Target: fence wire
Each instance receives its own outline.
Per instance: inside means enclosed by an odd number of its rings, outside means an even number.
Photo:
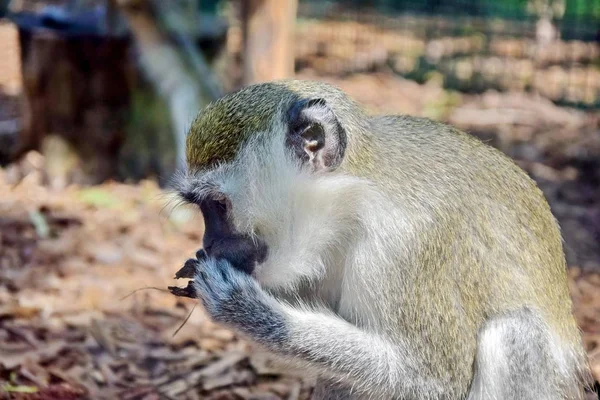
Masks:
[[[556,102],[588,108],[600,108],[600,0],[594,0],[359,0],[333,1],[299,0],[296,52],[298,70],[308,68],[322,74],[342,75],[351,73],[390,70],[401,76],[423,82],[435,74],[442,75],[446,88],[476,93],[491,89],[529,91],[538,93]]]

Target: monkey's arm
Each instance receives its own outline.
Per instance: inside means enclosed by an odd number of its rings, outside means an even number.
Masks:
[[[393,343],[385,338],[361,329],[333,315],[306,310],[301,310],[279,302],[263,290],[253,278],[233,268],[226,260],[208,258],[198,261],[193,284],[194,295],[201,300],[210,316],[216,321],[231,327],[278,354],[301,362],[334,379],[348,383],[359,389],[363,387],[387,397],[424,389],[424,384],[436,392],[435,384],[422,375],[423,369],[407,345],[400,342]]]
[[[441,391],[431,379],[423,376],[424,368],[416,358],[414,353],[406,343],[393,342],[379,335],[364,330],[332,314],[298,309],[281,304],[275,310],[281,312],[285,319],[285,339],[282,346],[271,346],[272,350],[301,360],[318,370],[323,375],[350,385],[359,391],[366,388],[369,393],[376,393],[381,398],[403,397],[412,392],[433,391],[437,393]]]

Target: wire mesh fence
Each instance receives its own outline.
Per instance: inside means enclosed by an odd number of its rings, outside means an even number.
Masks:
[[[436,74],[442,77],[447,88],[468,92],[481,92],[488,89],[530,91],[538,93],[556,102],[585,107],[596,108],[600,106],[600,1],[596,0],[392,0],[341,0],[333,1],[299,0],[296,50],[298,70],[309,69],[322,74],[343,74],[383,70],[390,70],[399,75],[422,82]]]
[[[586,108],[600,108],[600,0],[299,0],[295,47],[296,71],[309,69],[319,74],[336,75],[386,70],[418,82],[424,82],[436,75],[442,79],[446,88],[467,92],[478,93],[490,89],[505,91],[525,91],[537,93],[558,103]],[[106,3],[106,0],[12,0],[12,7],[25,3],[31,7],[52,4],[77,3],[85,4]],[[214,12],[225,4],[238,9],[242,1],[226,0],[196,0],[201,10]]]

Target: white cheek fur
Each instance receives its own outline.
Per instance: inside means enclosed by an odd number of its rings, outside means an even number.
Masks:
[[[317,279],[325,274],[328,265],[344,263],[338,257],[353,240],[359,219],[358,213],[368,209],[366,194],[370,191],[367,183],[357,178],[335,173],[315,175],[300,167],[294,157],[288,153],[282,135],[265,133],[262,140],[248,143],[233,162],[221,165],[203,174],[189,174],[181,179],[179,186],[203,196],[207,190],[218,191],[227,195],[232,205],[231,211],[232,221],[239,232],[260,236],[268,244],[268,258],[263,264],[258,266],[254,275],[264,286],[276,288],[291,287],[305,279]],[[285,128],[275,126],[281,133]],[[273,140],[263,140],[270,136]]]
[[[364,182],[357,178],[333,174],[313,175],[301,169],[286,151],[283,140],[273,140],[267,143],[250,143],[233,163],[212,172],[213,183],[232,201],[232,220],[238,231],[260,236],[268,244],[268,259],[255,270],[255,277],[266,287],[289,287],[306,278],[317,278],[325,273],[326,265],[331,261],[333,250],[346,245],[357,222],[355,211],[361,209],[360,203],[364,197]]]

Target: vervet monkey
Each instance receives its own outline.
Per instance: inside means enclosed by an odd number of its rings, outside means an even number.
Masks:
[[[521,400],[532,399],[583,399],[587,363],[567,287],[566,266],[559,229],[544,196],[532,180],[505,155],[456,129],[430,120],[406,116],[371,116],[339,89],[323,83],[291,80],[252,85],[217,101],[198,114],[187,137],[187,173],[179,181],[178,190],[184,200],[199,205],[205,219],[204,249],[177,274],[192,279],[187,289],[171,289],[200,299],[213,319],[278,355],[318,375],[314,398]]]

